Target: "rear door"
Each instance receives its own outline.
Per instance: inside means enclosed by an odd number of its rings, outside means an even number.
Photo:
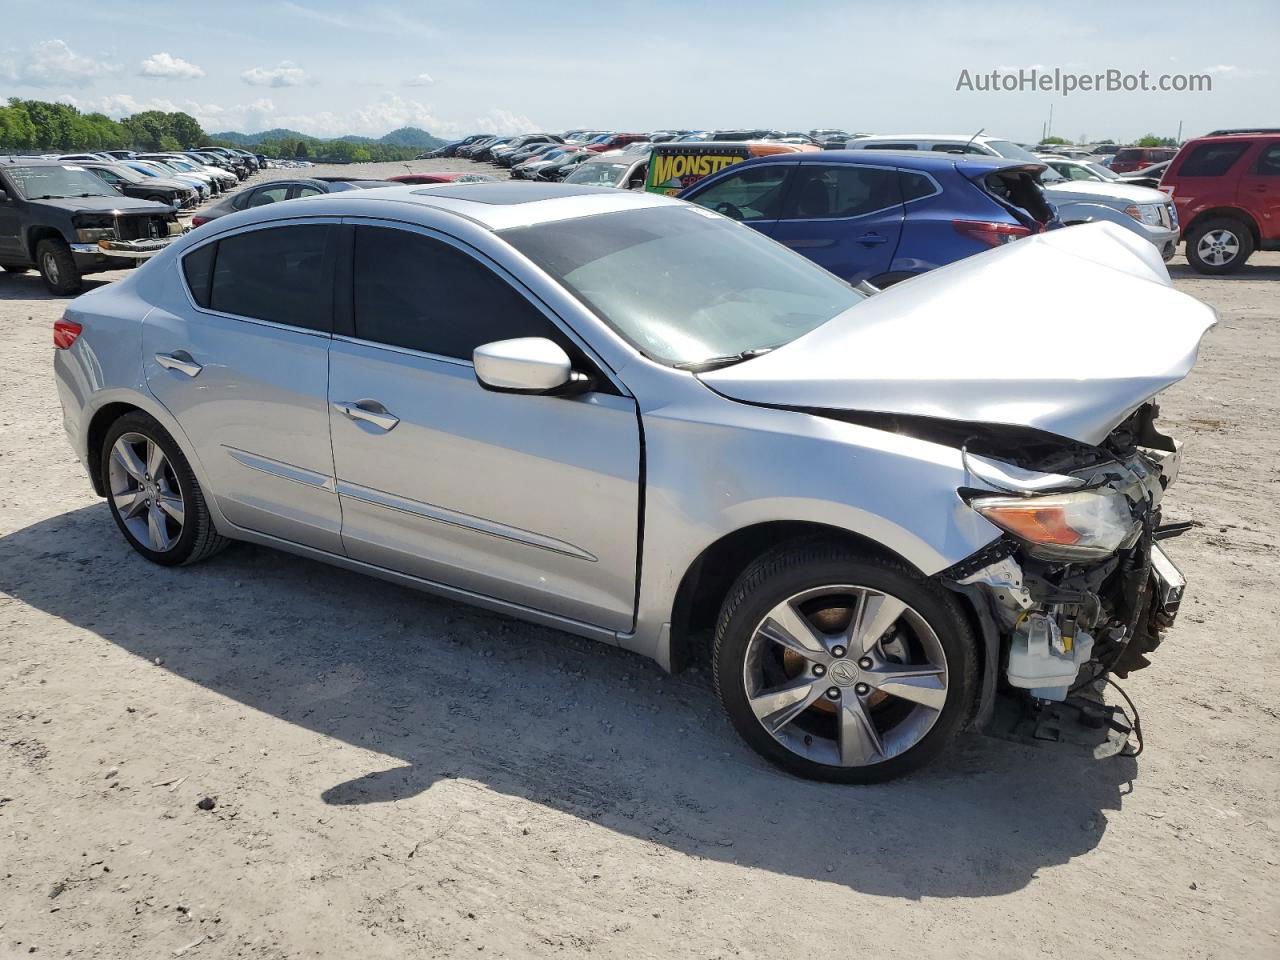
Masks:
[[[1237,200],[1239,206],[1252,213],[1262,232],[1264,243],[1280,241],[1280,141],[1260,142],[1259,148],[1253,156],[1246,157],[1247,165],[1238,181]]]
[[[333,279],[338,223],[304,221],[242,230],[196,247],[184,255],[181,265],[187,297],[171,311],[157,307],[147,315],[143,328],[144,369],[150,391],[175,416],[204,466],[210,494],[228,520],[244,528],[335,553],[341,553],[339,504],[334,489],[327,400],[328,352],[333,320]]]
[[[897,168],[847,163],[839,164],[798,163],[783,206],[770,236],[852,284],[888,272],[901,237],[904,212]]]
[[[631,630],[634,612],[640,495],[640,440],[637,407],[529,295],[472,250],[431,231],[353,220],[353,255],[350,336],[337,335],[332,349],[329,392],[337,487],[342,505],[344,546],[353,559],[613,631]],[[475,377],[471,353],[482,343],[528,336],[551,338],[567,350],[578,368],[594,372],[598,390],[570,397],[498,393],[481,388]]]

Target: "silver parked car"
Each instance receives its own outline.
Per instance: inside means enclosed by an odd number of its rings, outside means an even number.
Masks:
[[[718,694],[739,732],[764,757],[802,776],[852,783],[893,778],[937,755],[966,724],[988,729],[997,699],[1013,698],[1032,712],[1143,664],[1174,615],[1184,583],[1162,551],[1161,495],[1177,473],[1179,446],[1156,429],[1153,396],[1188,373],[1214,312],[1173,288],[1153,248],[1107,223],[1049,233],[970,258],[881,293],[854,289],[792,251],[717,213],[657,195],[583,186],[491,183],[351,191],[232,213],[186,236],[126,279],[77,298],[56,327],[55,371],[70,440],[130,546],[160,565],[204,560],[233,538],[279,548],[628,648],[676,671],[700,654],[706,635]]]

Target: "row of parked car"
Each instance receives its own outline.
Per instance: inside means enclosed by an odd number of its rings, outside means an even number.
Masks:
[[[1201,273],[1225,273],[1240,268],[1253,250],[1276,245],[1276,217],[1267,204],[1273,155],[1267,146],[1245,149],[1246,137],[1269,137],[1268,131],[1217,131],[1184,147],[1187,165],[1175,164],[1169,148],[1118,148],[1105,156],[1039,152],[1004,138],[965,134],[847,134],[829,129],[804,134],[762,130],[748,131],[622,133],[576,130],[561,134],[535,133],[511,137],[473,135],[439,149],[434,155],[463,157],[510,167],[512,179],[555,181],[657,191],[708,205],[782,240],[804,223],[797,246],[851,282],[893,283],[962,257],[1039,231],[1091,222],[1110,221],[1148,244],[1167,262],[1185,238],[1189,263]],[[1240,164],[1206,179],[1204,158],[1238,150]],[[1131,168],[1156,159],[1155,167]]]

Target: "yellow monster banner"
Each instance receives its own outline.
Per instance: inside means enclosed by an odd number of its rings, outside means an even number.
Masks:
[[[704,153],[694,149],[684,148],[689,152],[669,153],[656,148],[652,156],[646,188],[650,191],[674,195],[701,179],[734,164],[744,161],[748,157],[745,150],[732,154],[726,152],[721,148],[710,148]]]

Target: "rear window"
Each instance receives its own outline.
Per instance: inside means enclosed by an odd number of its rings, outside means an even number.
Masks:
[[[1144,151],[1139,149],[1121,149],[1115,155],[1115,162],[1141,162],[1144,158]]]
[[[1223,176],[1243,154],[1251,144],[1247,141],[1241,142],[1232,142],[1207,142],[1194,147],[1182,162],[1178,171],[1178,176],[1197,177]]]
[[[209,301],[211,309],[221,312],[331,333],[333,274],[327,248],[335,229],[326,225],[308,224],[265,229],[226,237],[218,242]]]

